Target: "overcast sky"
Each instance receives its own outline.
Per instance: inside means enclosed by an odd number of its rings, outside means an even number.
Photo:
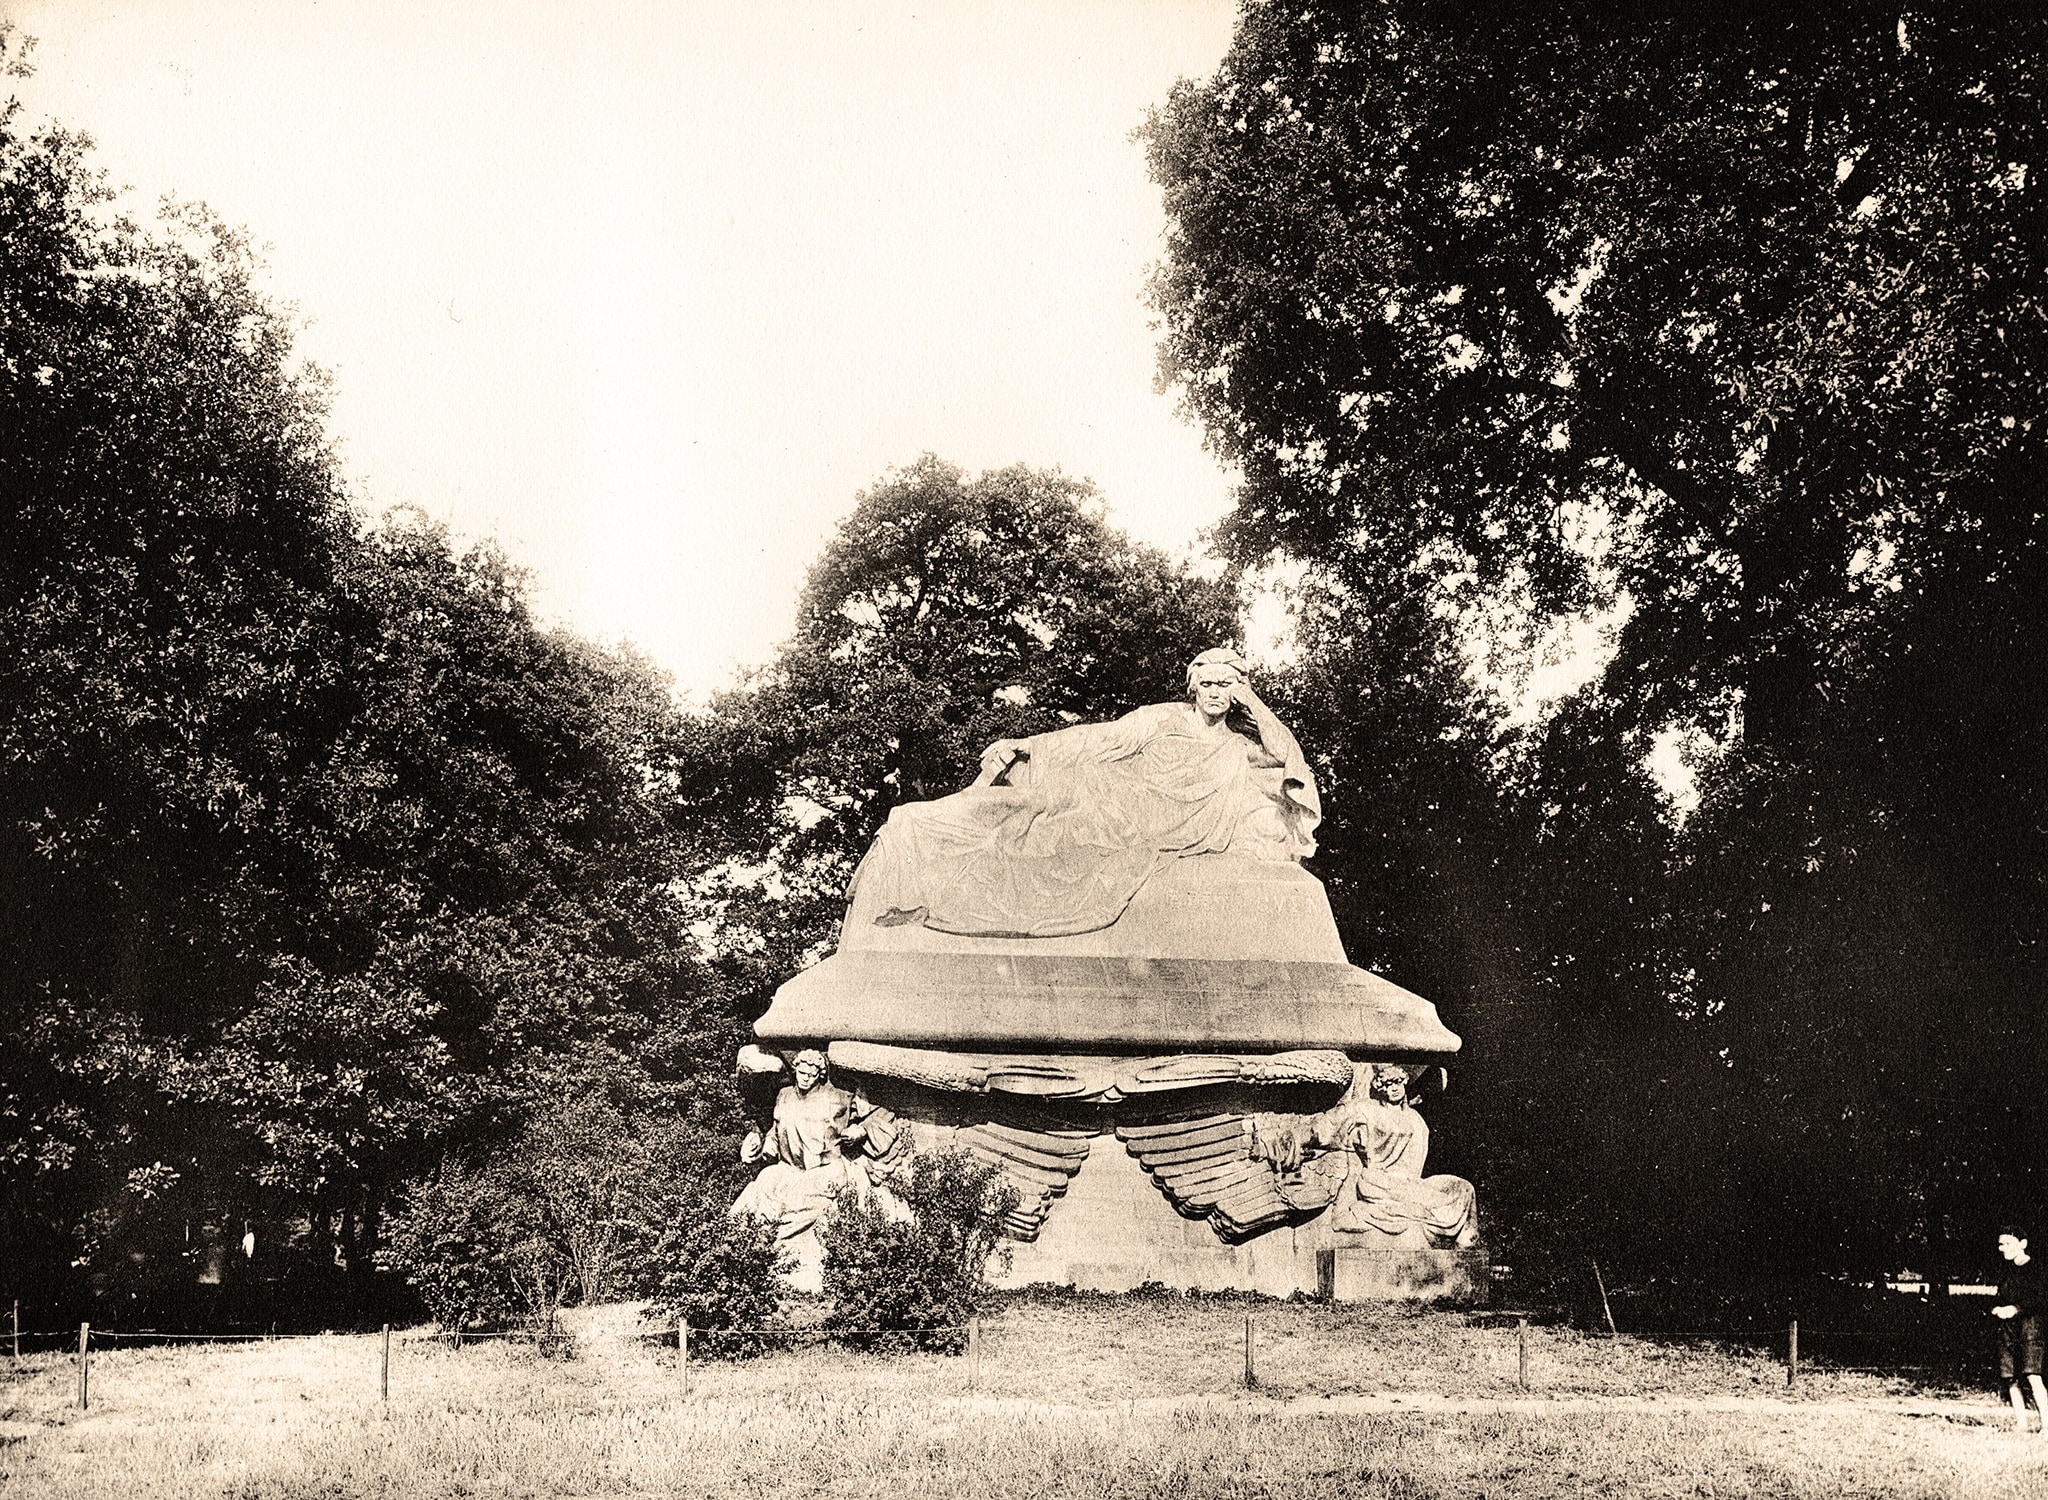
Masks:
[[[1131,132],[1178,78],[1211,72],[1227,47],[1235,10],[1226,0],[1073,0],[995,4],[525,4],[496,0],[156,0],[0,0],[0,10],[36,39],[35,76],[14,86],[33,120],[52,116],[97,138],[99,162],[147,208],[165,191],[205,202],[267,246],[272,288],[310,320],[301,347],[336,376],[334,424],[354,490],[371,509],[415,502],[466,537],[495,534],[533,573],[542,610],[589,635],[637,642],[697,694],[767,656],[789,627],[803,571],[861,488],[928,449],[973,470],[1020,461],[1094,478],[1121,524],[1158,545],[1184,547],[1225,508],[1229,479],[1153,387],[1153,339],[1141,291],[1164,221]]]

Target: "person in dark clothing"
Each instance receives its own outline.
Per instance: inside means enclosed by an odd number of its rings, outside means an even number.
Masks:
[[[2009,1384],[2009,1392],[2019,1432],[2027,1432],[2026,1388],[2030,1386],[2036,1410],[2043,1414],[2044,1432],[2048,1432],[2048,1386],[2044,1386],[2044,1318],[2048,1318],[2048,1264],[2030,1255],[2028,1236],[2018,1226],[2005,1226],[1998,1235],[1998,1249],[2011,1266],[1999,1286],[1997,1303],[1991,1311],[2000,1322],[2000,1377]]]

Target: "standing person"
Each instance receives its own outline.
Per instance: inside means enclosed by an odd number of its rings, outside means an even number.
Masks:
[[[2029,1253],[2029,1239],[2019,1227],[2008,1225],[2000,1229],[1997,1248],[2012,1267],[1999,1285],[1998,1302],[1991,1311],[2000,1322],[2001,1349],[2000,1358],[2001,1378],[2007,1382],[2019,1432],[2028,1432],[2024,1383],[2031,1388],[2036,1411],[2043,1414],[2044,1431],[2048,1431],[2048,1386],[2044,1386],[2044,1315],[2048,1315],[2048,1267]]]

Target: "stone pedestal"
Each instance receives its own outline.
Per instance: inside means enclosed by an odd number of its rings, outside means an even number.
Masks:
[[[1428,1130],[1407,1101],[1408,1085],[1446,1062],[1462,1045],[1426,1000],[1347,962],[1321,885],[1298,865],[1219,854],[1180,858],[1145,883],[1113,926],[1069,937],[960,937],[912,924],[884,925],[856,898],[837,953],[786,983],[756,1027],[763,1056],[816,1048],[829,1057],[835,1082],[909,1126],[915,1149],[964,1148],[1003,1168],[1020,1193],[1005,1286],[1047,1283],[1114,1291],[1154,1282],[1178,1289],[1317,1295],[1343,1300],[1394,1297],[1474,1298],[1484,1290],[1485,1258],[1473,1242],[1472,1187],[1458,1179],[1420,1177]],[[1401,1087],[1390,1105],[1367,1095],[1396,1074]]]

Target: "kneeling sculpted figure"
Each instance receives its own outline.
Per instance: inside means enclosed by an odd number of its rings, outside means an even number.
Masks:
[[[954,795],[896,808],[853,879],[855,892],[875,899],[880,924],[911,923],[965,936],[1048,937],[1092,931],[1114,924],[1147,878],[1176,857],[1228,851],[1265,859],[1299,859],[1313,853],[1320,810],[1314,778],[1294,737],[1249,687],[1245,660],[1221,647],[1200,654],[1187,670],[1188,702],[1144,706],[1111,723],[1082,725],[989,746],[976,785]]]
[[[1359,1064],[1352,1086],[1332,1109],[1314,1116],[1254,1116],[1251,1156],[1271,1163],[1281,1198],[1297,1211],[1314,1212],[1330,1206],[1332,1228],[1340,1232],[1381,1233],[1411,1244],[1465,1249],[1478,1241],[1474,1185],[1452,1175],[1422,1176],[1429,1140],[1429,1128],[1409,1096],[1410,1071],[1396,1064]]]
[[[788,1242],[808,1235],[841,1191],[863,1196],[888,1192],[876,1180],[909,1144],[894,1115],[829,1082],[826,1054],[811,1048],[798,1053],[789,1064],[794,1082],[779,1091],[769,1132],[751,1131],[741,1146],[742,1162],[769,1162],[732,1204],[731,1214],[750,1214],[774,1220],[780,1238]],[[808,1258],[806,1245],[798,1245],[800,1268]]]

